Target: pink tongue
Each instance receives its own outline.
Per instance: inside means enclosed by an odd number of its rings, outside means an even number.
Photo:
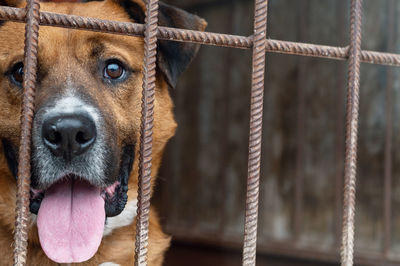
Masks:
[[[94,256],[101,242],[104,228],[105,218],[104,201],[100,194],[100,190],[83,181],[69,180],[54,185],[46,191],[45,196],[41,203],[38,214],[37,221],[40,242],[43,250],[49,258],[58,263],[76,263],[85,261]]]

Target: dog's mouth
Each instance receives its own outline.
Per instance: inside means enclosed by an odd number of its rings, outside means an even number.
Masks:
[[[41,208],[42,202],[49,192],[47,191],[52,191],[53,187],[58,186],[61,184],[65,184],[68,186],[69,183],[76,184],[87,182],[88,186],[99,191],[99,195],[104,201],[105,217],[113,217],[121,213],[125,206],[127,201],[127,196],[128,186],[127,182],[129,176],[123,174],[119,176],[120,180],[116,181],[111,185],[104,188],[100,188],[95,186],[91,184],[84,178],[71,173],[63,177],[57,182],[46,189],[41,190],[37,189],[31,187],[30,192],[30,209],[31,213],[38,215]],[[120,169],[124,172],[130,172],[130,169]],[[73,187],[71,187],[71,195],[73,195]],[[71,197],[71,201],[75,200]]]
[[[72,173],[67,174],[61,178],[57,178],[53,184],[49,185],[44,189],[36,189],[38,179],[33,170],[30,204],[30,211],[37,215],[37,224],[40,242],[43,250],[49,258],[58,263],[78,263],[90,259],[97,251],[103,236],[106,217],[116,216],[122,212],[127,202],[128,182],[133,165],[134,157],[134,145],[125,145],[119,165],[119,174],[115,181],[107,181],[112,185],[100,187],[90,183],[88,178]],[[3,139],[3,146],[5,146],[6,156],[10,169],[17,177],[17,157],[13,145]]]
[[[43,190],[35,189],[31,187],[30,192],[30,209],[31,213],[38,215],[43,201],[54,188],[55,187],[63,187],[72,195],[71,202],[75,201],[73,195],[75,184],[87,183],[88,188],[94,189],[99,191],[99,195],[104,201],[105,216],[112,217],[118,215],[123,209],[126,203],[127,199],[127,185],[123,180],[117,181],[111,185],[105,188],[99,188],[87,182],[85,178],[78,176],[74,174],[68,174],[59,181],[52,185],[47,189]],[[60,196],[63,194],[61,192]]]

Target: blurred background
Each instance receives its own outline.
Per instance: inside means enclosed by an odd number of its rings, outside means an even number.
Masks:
[[[263,144],[259,220],[258,265],[338,265],[341,223],[345,125],[345,111],[347,62],[267,53],[267,60]],[[173,237],[173,245],[168,253],[165,265],[241,265],[241,249],[243,234],[247,165],[251,71],[251,51],[203,46],[198,56],[172,92],[176,106],[175,111],[179,126],[175,138],[169,143],[158,180],[154,201],[162,220],[164,230]],[[356,224],[356,265],[400,265],[400,153],[396,150],[400,145],[400,103],[399,70],[395,68],[363,64],[361,68],[361,85]],[[269,0],[268,38],[338,46],[346,46],[349,42],[349,0]],[[208,31],[249,36],[253,30],[253,0],[164,0],[196,14],[208,20]],[[393,0],[364,0],[363,33],[362,49],[399,53],[400,41],[400,2]]]

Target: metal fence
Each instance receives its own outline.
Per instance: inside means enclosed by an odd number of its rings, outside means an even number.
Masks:
[[[141,129],[137,226],[135,253],[135,265],[147,265],[148,231],[148,222],[150,203],[150,193],[153,115],[157,45],[157,39],[245,49],[253,49],[253,70],[251,90],[251,106],[247,188],[243,253],[243,265],[255,265],[256,257],[258,202],[260,169],[265,62],[265,52],[272,52],[341,60],[348,60],[348,81],[346,147],[345,155],[343,217],[341,255],[341,264],[345,266],[353,265],[355,194],[357,150],[357,139],[359,100],[360,62],[365,63],[400,66],[400,55],[361,50],[362,0],[351,0],[350,45],[346,47],[337,47],[266,39],[268,0],[255,0],[254,35],[247,37],[164,27],[158,26],[158,0],[145,1],[147,7],[145,25],[133,23],[110,21],[70,15],[40,12],[39,0],[28,0],[26,9],[0,6],[0,20],[5,20],[26,23],[24,74],[24,91],[21,121],[21,139],[19,153],[18,183],[15,234],[14,265],[27,265],[27,254],[29,211],[31,129],[34,113],[34,107],[39,25],[51,26],[135,36],[144,36],[145,44]],[[390,185],[386,184],[385,189],[390,193]],[[388,210],[385,216],[390,215],[390,210]]]

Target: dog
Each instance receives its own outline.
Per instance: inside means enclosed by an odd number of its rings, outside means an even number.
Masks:
[[[28,255],[28,265],[52,265],[76,263],[83,265],[133,265],[138,178],[138,163],[140,140],[140,129],[144,47],[144,38],[42,26],[39,31],[37,82],[32,137],[32,168],[30,205],[31,219],[29,230]],[[20,130],[20,114],[23,92],[24,24],[0,20],[0,231],[0,265],[12,265],[13,239]],[[199,45],[159,40],[158,47],[154,117],[152,175],[156,177],[166,142],[174,135],[177,125],[174,119],[170,90],[176,86],[178,78],[187,67],[199,49]],[[105,0],[85,3],[41,3],[41,11],[53,12],[127,22],[145,23],[145,3],[141,0]],[[201,18],[161,2],[159,8],[159,25],[204,31],[207,23]],[[161,265],[171,238],[162,232],[156,212],[151,208],[149,223],[148,265]],[[22,0],[0,0],[0,4],[15,7],[25,7]]]

